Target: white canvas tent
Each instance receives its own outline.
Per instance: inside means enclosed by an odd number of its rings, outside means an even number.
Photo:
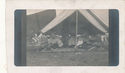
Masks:
[[[96,13],[94,17],[92,14],[94,14],[91,10],[61,10],[61,12],[59,12],[59,14],[48,24],[43,29],[41,29],[41,32],[45,33],[53,28],[66,19],[66,18],[73,14],[75,11],[79,11],[88,21],[98,29],[101,31],[104,32],[104,33],[107,32],[106,28],[105,27],[107,27],[107,24],[106,25],[104,21],[102,21],[99,17],[97,17]],[[90,13],[90,12],[92,12]],[[102,22],[100,23],[100,22]],[[106,26],[104,27],[104,26]],[[90,29],[91,29],[91,28]]]

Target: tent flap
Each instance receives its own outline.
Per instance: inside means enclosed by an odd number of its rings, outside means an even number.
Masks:
[[[79,10],[80,13],[88,20],[90,20],[88,21],[101,31],[104,32],[108,32],[103,28],[105,27],[101,26],[99,22],[90,14],[89,14],[87,10]]]

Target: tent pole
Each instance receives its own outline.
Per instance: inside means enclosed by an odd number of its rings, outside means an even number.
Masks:
[[[75,48],[77,48],[77,39],[78,27],[78,10],[76,10],[76,41]]]

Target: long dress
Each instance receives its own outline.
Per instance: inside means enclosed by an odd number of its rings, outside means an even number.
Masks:
[[[76,42],[75,38],[71,37],[68,42],[69,47],[70,46],[74,46],[76,43]]]

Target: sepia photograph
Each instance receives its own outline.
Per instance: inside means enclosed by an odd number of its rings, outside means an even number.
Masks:
[[[47,10],[26,10],[26,26],[25,24],[26,32],[26,65],[29,66],[108,66],[109,62],[109,40],[108,42],[109,36],[109,24],[108,9],[99,10],[79,9],[78,10],[66,9],[51,9]]]
[[[23,73],[21,72],[30,73],[34,73],[32,72],[39,73],[94,73],[120,73],[125,72],[124,67],[125,61],[124,54],[125,56],[124,50],[125,52],[124,45],[124,31],[125,31],[124,27],[125,21],[124,23],[125,15],[124,2],[120,1],[98,0],[93,1],[89,0],[64,0],[66,1],[60,0],[41,0],[37,1],[33,0],[28,0],[24,1],[24,0],[19,1],[15,0],[9,1],[11,0],[7,0],[6,5],[6,44],[7,56],[6,54],[7,60],[7,69],[6,69],[8,73]]]

